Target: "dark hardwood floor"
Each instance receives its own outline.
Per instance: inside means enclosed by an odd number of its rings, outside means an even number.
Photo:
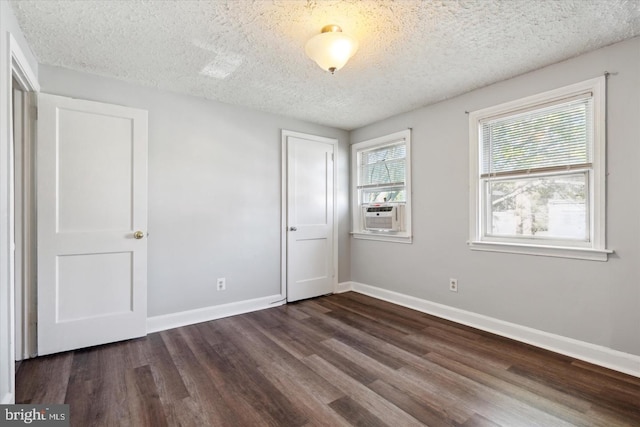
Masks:
[[[144,338],[23,361],[17,373],[17,403],[69,403],[72,425],[77,426],[335,426],[536,426],[640,426],[640,379],[354,293],[344,293],[153,334]]]

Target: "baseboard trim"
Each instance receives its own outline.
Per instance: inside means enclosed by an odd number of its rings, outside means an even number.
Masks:
[[[336,288],[334,293],[342,293],[350,291],[353,289],[352,282],[342,282],[337,284]]]
[[[147,318],[147,333],[152,333],[179,327],[218,319],[278,306],[285,304],[287,302],[281,295],[277,294],[271,296],[214,306],[163,315],[155,316]]]
[[[542,331],[456,308],[388,290],[356,282],[344,282],[340,289],[350,290],[419,311],[489,332],[529,344],[627,374],[640,378],[640,356],[633,355],[597,345]]]

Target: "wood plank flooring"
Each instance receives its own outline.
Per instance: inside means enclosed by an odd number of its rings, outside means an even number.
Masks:
[[[17,372],[17,403],[69,403],[72,426],[419,426],[603,426],[640,426],[640,379],[639,379],[355,293],[346,293],[304,301],[280,307],[156,333],[143,338],[23,361]]]

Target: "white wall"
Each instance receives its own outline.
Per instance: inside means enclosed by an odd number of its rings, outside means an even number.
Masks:
[[[281,128],[335,138],[340,140],[338,186],[340,281],[349,280],[348,149],[348,134],[344,131],[202,99],[143,87],[89,74],[41,65],[39,81],[43,92],[141,108],[149,111],[149,206],[148,315],[155,316],[280,294]],[[226,277],[227,291],[215,291],[217,277]]]
[[[633,39],[503,82],[350,132],[351,143],[413,127],[413,213],[414,243],[410,245],[349,239],[348,190],[348,133],[279,116],[137,86],[102,77],[41,65],[39,82],[45,92],[148,109],[150,121],[149,254],[149,316],[153,316],[261,297],[279,292],[280,162],[280,128],[338,138],[340,142],[339,170],[339,280],[361,282],[506,321],[640,356],[640,202],[637,189],[640,183],[640,39]],[[613,73],[608,84],[608,247],[616,251],[607,263],[469,251],[466,245],[468,235],[468,111],[527,96],[600,75],[606,71]],[[25,43],[6,2],[0,1],[0,51],[2,62],[0,73],[1,166],[0,183],[0,237],[0,292],[4,302],[7,289],[7,186],[6,161],[8,113],[6,31],[17,31],[18,42]],[[5,322],[0,329],[2,352],[0,392],[6,392],[7,331]],[[217,293],[213,288],[215,277],[227,277],[228,290]],[[459,278],[460,291],[456,294],[448,292],[448,277]]]
[[[12,342],[13,318],[13,291],[11,287],[12,277],[9,267],[11,262],[10,251],[10,219],[9,215],[10,155],[9,148],[10,144],[11,68],[11,53],[9,49],[9,34],[17,43],[33,72],[37,73],[38,65],[27,44],[18,25],[9,3],[4,1],[0,1],[0,403],[10,403],[13,399],[13,386],[14,358]]]
[[[367,241],[353,239],[351,247],[352,280],[506,321],[635,355],[640,355],[640,153],[640,38],[634,38],[464,95],[379,122],[351,132],[351,144],[412,127],[413,215],[414,244],[410,245]],[[608,80],[608,132],[607,235],[608,247],[616,251],[605,264],[600,262],[471,251],[466,244],[468,237],[468,191],[469,181],[468,118],[465,112],[498,104],[602,75],[606,71],[613,73]],[[459,293],[452,293],[447,289],[450,276],[459,279]]]

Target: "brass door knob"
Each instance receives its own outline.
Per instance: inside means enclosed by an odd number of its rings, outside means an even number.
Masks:
[[[133,235],[135,239],[142,239],[144,237],[144,233],[141,231],[136,231]]]

